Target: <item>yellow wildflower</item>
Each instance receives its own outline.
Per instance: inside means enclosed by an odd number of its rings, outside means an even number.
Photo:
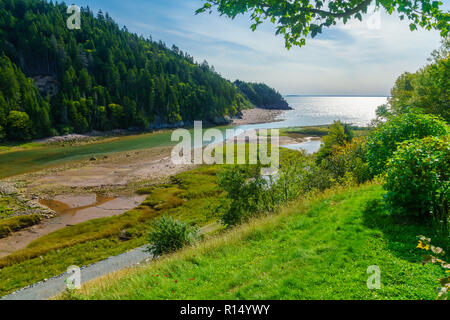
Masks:
[[[428,245],[424,245],[422,241],[419,241],[417,248],[422,249],[429,250],[429,246]]]

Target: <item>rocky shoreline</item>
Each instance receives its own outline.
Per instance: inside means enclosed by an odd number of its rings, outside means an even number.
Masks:
[[[8,198],[14,201],[10,208],[14,210],[14,213],[6,217],[9,218],[26,215],[38,214],[42,217],[47,219],[55,216],[56,212],[40,204],[37,197],[33,195],[30,197],[27,196],[24,191],[16,187],[15,183],[12,182],[0,181],[0,198]]]

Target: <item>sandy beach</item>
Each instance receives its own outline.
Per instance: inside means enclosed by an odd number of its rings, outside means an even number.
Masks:
[[[252,109],[242,110],[242,119],[234,119],[232,124],[235,125],[256,124],[281,121],[276,118],[281,115],[285,110],[273,110],[257,108]]]

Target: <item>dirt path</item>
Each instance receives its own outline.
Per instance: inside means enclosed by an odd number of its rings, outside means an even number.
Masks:
[[[133,267],[138,267],[143,264],[149,263],[153,259],[153,255],[146,251],[149,245],[145,245],[122,254],[110,257],[106,259],[87,266],[81,267],[81,285],[95,279],[120,270]],[[0,297],[0,300],[45,300],[50,299],[64,292],[66,285],[65,279],[70,275],[67,272],[50,279],[36,283],[16,291],[6,296]],[[217,223],[212,223],[205,226],[200,229],[200,234],[205,234],[212,233],[221,226]]]

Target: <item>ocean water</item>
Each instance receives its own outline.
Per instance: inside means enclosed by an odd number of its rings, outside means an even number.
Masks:
[[[293,109],[285,112],[278,117],[279,122],[240,126],[241,129],[277,128],[301,126],[310,126],[331,124],[335,120],[337,120],[357,126],[365,126],[374,118],[377,107],[387,102],[387,97],[355,97],[350,96],[346,97],[342,96],[299,96],[291,95],[285,97],[286,100]]]
[[[309,96],[291,95],[285,97],[286,100],[293,109],[285,112],[278,117],[278,122],[239,126],[238,128],[243,130],[256,129],[269,129],[290,127],[326,125],[330,124],[337,120],[356,126],[366,126],[377,116],[375,114],[377,107],[387,102],[387,97],[380,97],[328,96]],[[321,140],[309,140],[305,142],[283,146],[285,147],[298,150],[303,149],[309,153],[313,153],[319,150],[321,144]]]

